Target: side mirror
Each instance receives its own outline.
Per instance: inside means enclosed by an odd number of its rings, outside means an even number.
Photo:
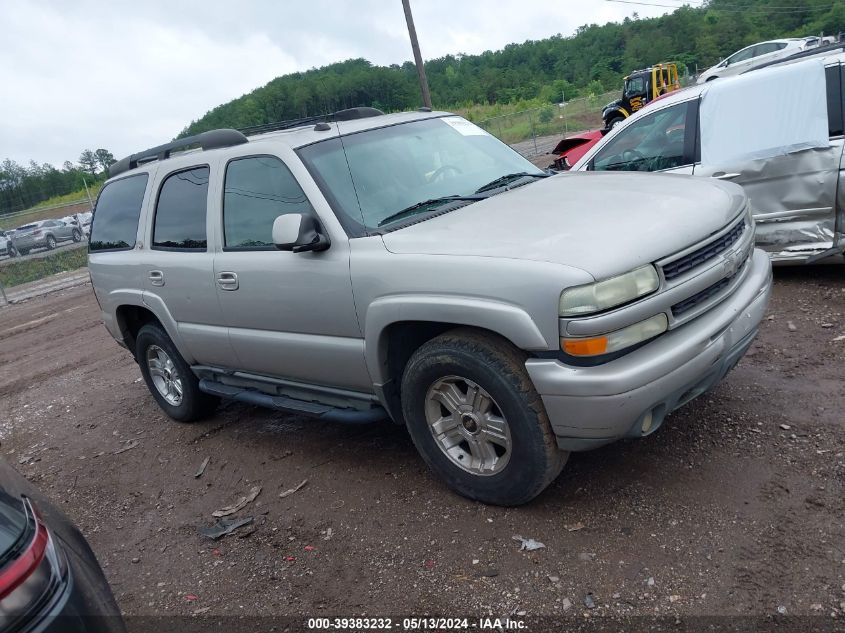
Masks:
[[[322,251],[328,249],[330,245],[330,240],[323,232],[319,222],[314,216],[302,214],[286,214],[276,218],[272,230],[272,239],[277,249],[297,253],[309,251]]]

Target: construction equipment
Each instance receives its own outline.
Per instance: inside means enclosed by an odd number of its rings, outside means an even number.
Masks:
[[[663,95],[681,88],[677,66],[675,62],[667,62],[657,64],[645,69],[635,71],[624,78],[624,87],[621,99],[612,102],[604,107],[602,114],[606,130],[611,129],[653,100]]]

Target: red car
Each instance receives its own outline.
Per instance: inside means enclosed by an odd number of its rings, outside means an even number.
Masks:
[[[592,147],[606,134],[607,130],[593,130],[579,133],[561,140],[550,153],[557,155],[557,157],[549,167],[553,169],[561,171],[568,170]]]

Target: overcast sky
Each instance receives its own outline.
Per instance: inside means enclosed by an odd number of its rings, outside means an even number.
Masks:
[[[215,106],[242,95],[280,75],[360,56],[378,64],[401,63],[412,58],[400,0],[224,0],[74,0],[0,0],[0,158],[61,164],[66,160],[76,161],[82,149],[104,147],[119,157],[172,139],[183,127]],[[579,25],[620,20],[637,12],[643,17],[658,15],[668,9],[593,0],[411,0],[423,55],[427,59],[451,53],[477,53],[528,39],[539,39],[559,33],[570,36]]]

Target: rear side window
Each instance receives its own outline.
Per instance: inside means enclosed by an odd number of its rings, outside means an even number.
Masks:
[[[154,249],[205,250],[207,246],[206,223],[207,197],[209,178],[209,167],[203,166],[175,173],[167,177],[161,187],[156,207],[152,243]]]
[[[140,213],[148,179],[148,174],[139,174],[108,183],[101,192],[96,205],[89,246],[89,251],[132,249],[135,245]]]
[[[272,229],[274,221],[278,216],[292,213],[313,214],[313,209],[298,183],[285,164],[277,158],[268,156],[259,156],[233,160],[227,165],[225,180],[223,214],[225,248],[230,249],[260,249],[273,248]]]

